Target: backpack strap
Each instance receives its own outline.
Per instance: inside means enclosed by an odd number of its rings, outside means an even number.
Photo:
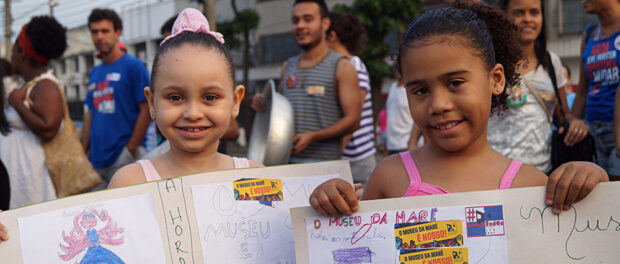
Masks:
[[[547,67],[549,76],[552,82],[552,84],[554,91],[555,96],[557,100],[562,118],[562,124],[557,124],[555,119],[552,119],[556,126],[566,126],[565,129],[568,129],[567,124],[563,107],[562,101],[559,95],[557,83],[557,79],[555,69],[552,62],[551,55],[548,51],[546,58],[547,56],[545,63]]]
[[[545,113],[545,114],[547,116],[547,120],[551,125],[552,121],[552,115],[550,111],[547,107],[542,98],[536,89],[523,77],[522,80],[523,82],[530,92],[534,97]]]

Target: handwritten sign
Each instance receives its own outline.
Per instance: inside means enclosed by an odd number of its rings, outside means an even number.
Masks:
[[[617,263],[620,255],[616,241],[620,239],[620,193],[620,183],[602,183],[586,198],[558,216],[552,213],[551,208],[544,206],[544,187],[523,188],[506,190],[463,193],[368,201],[361,202],[359,211],[345,220],[321,217],[311,207],[291,209],[294,229],[297,263],[415,263],[421,259],[439,257],[438,253],[423,254],[435,251],[453,257],[452,262],[457,264],[457,255],[468,263]],[[448,231],[448,226],[459,222],[463,235],[462,243]],[[453,250],[466,248],[460,256]],[[362,248],[366,250],[367,261],[362,258]],[[342,262],[334,262],[337,254]],[[502,250],[505,246],[507,250],[503,257]]]
[[[289,208],[309,205],[308,198],[316,186],[328,179],[336,177],[352,182],[348,160],[326,162],[209,172],[69,197],[6,211],[0,212],[0,222],[9,228],[10,239],[0,244],[1,263],[89,263],[97,259],[112,263],[163,263],[174,264],[197,263],[295,263],[292,226]],[[256,195],[257,199],[245,200],[235,196],[234,183],[239,183],[240,188],[252,188],[249,192]]]
[[[306,206],[312,190],[325,181],[339,176],[335,174],[309,177],[285,178],[281,180],[282,201],[274,200],[269,207],[256,201],[236,200],[232,193],[237,190],[228,184],[220,184],[198,185],[191,187],[195,205],[203,201],[212,201],[196,208],[196,213],[203,255],[204,263],[294,263],[295,259],[292,226],[290,219],[289,209],[293,207]]]
[[[180,264],[193,263],[191,231],[183,187],[183,178],[176,178],[157,182],[159,194],[162,198],[161,203],[162,208],[166,215],[164,218],[166,224],[167,234],[168,249],[169,251],[171,262]]]
[[[309,257],[309,263],[329,263],[331,259],[341,258],[338,263],[360,263],[359,259],[364,253],[358,248],[367,248],[373,254],[368,259],[367,263],[394,263],[405,260],[409,263],[425,260],[429,263],[442,263],[445,259],[450,259],[451,263],[465,262],[470,263],[492,263],[496,264],[507,263],[506,237],[492,232],[480,236],[477,228],[473,230],[474,237],[463,231],[471,224],[480,225],[483,229],[492,223],[502,220],[502,205],[481,205],[474,208],[462,206],[380,211],[369,213],[363,213],[350,217],[343,218],[309,217],[305,218]],[[423,254],[418,254],[423,250],[434,249]],[[342,252],[349,252],[344,256]]]

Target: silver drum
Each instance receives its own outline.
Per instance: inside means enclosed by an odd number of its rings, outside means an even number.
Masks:
[[[267,166],[283,164],[287,164],[289,160],[292,147],[292,141],[294,134],[294,119],[292,106],[286,97],[277,92],[274,80],[269,80],[265,86],[263,93],[263,98],[266,108],[266,112],[257,112],[254,119],[248,150],[248,158],[256,161],[262,163]]]

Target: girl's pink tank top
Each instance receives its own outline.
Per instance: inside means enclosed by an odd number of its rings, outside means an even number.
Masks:
[[[441,194],[447,194],[448,192],[440,187],[422,182],[420,174],[416,165],[409,151],[400,153],[401,160],[402,160],[410,180],[410,184],[403,197],[418,196]],[[510,187],[522,164],[522,162],[512,160],[501,179],[498,190],[511,188]]]
[[[141,166],[145,176],[146,182],[156,181],[162,179],[160,175],[158,173],[156,169],[150,161],[151,160],[140,160],[136,162]],[[249,168],[249,160],[245,158],[241,158],[233,157],[234,169],[243,168]]]

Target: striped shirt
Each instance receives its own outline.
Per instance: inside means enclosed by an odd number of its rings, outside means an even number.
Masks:
[[[350,60],[357,71],[360,89],[365,90],[366,94],[362,110],[360,122],[360,126],[353,134],[351,139],[343,151],[342,157],[354,161],[360,160],[372,155],[376,152],[375,146],[373,114],[370,83],[369,76],[365,64],[361,61],[359,57],[355,56]]]
[[[337,98],[336,87],[336,72],[338,61],[344,56],[331,50],[318,64],[310,68],[299,68],[298,63],[301,55],[293,57],[288,60],[283,80],[281,82],[281,90],[283,94],[290,102],[293,108],[294,114],[294,124],[295,134],[321,130],[331,125],[339,120],[343,117],[341,106]],[[334,160],[341,159],[341,152],[342,138],[335,138],[311,143],[308,147],[299,153],[291,156],[290,163],[304,162],[313,160],[317,161],[322,160]]]

